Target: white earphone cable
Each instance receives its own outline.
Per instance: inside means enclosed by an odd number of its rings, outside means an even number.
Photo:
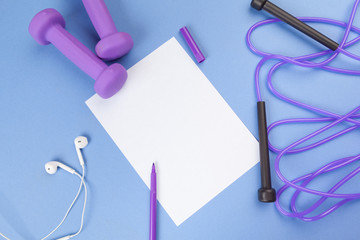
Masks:
[[[10,240],[10,239],[6,237],[6,236],[1,233],[0,232],[0,236],[1,236],[6,239],[9,240]]]
[[[42,240],[44,240],[51,236],[57,229],[61,227],[62,223],[63,224],[70,212],[79,196],[81,192],[82,187],[84,184],[85,193],[85,197],[83,209],[82,214],[81,222],[81,226],[79,230],[76,234],[72,235],[69,236],[72,237],[79,235],[82,230],[83,226],[85,210],[86,209],[87,195],[87,191],[86,184],[84,180],[85,174],[85,169],[83,165],[82,167],[83,171],[83,175],[82,176],[76,172],[74,174],[80,178],[81,182],[77,193],[74,199],[71,204],[62,220],[55,229],[52,230],[48,235],[41,239]],[[7,240],[11,240],[11,239],[7,237],[0,232],[0,236],[6,239]]]
[[[74,174],[79,177],[80,177],[81,181],[78,191],[74,199],[71,204],[62,220],[55,229],[51,231],[48,235],[41,239],[42,240],[44,240],[51,236],[64,222],[69,214],[74,205],[78,198],[81,192],[82,187],[84,184],[85,188],[85,194],[86,192],[85,199],[85,204],[86,202],[87,194],[86,185],[84,181],[84,177],[85,173],[84,167],[82,167],[83,169],[83,174],[81,177],[76,171]],[[84,210],[83,213],[82,218],[83,220],[84,214]]]
[[[86,208],[87,198],[87,188],[86,184],[84,180],[85,170],[84,166],[82,166],[83,169],[83,173],[82,178],[80,175],[76,173],[79,178],[80,176],[83,186],[84,184],[85,197],[83,207],[81,221],[81,225],[77,233],[76,233],[72,235],[71,234],[71,238],[76,236],[80,234],[83,228],[84,222],[84,217]]]
[[[45,165],[46,169],[49,174],[54,174],[59,166],[60,167],[69,172],[79,177],[81,181],[78,191],[74,199],[68,209],[61,222],[47,235],[40,240],[44,240],[48,238],[56,231],[60,228],[65,221],[78,198],[81,192],[83,186],[84,186],[85,196],[82,212],[81,223],[79,230],[74,234],[63,237],[57,240],[64,239],[69,239],[76,236],[80,234],[83,228],[84,222],[84,217],[86,208],[87,198],[87,187],[85,181],[85,166],[80,149],[84,148],[88,143],[86,137],[80,136],[75,139],[75,144],[79,160],[82,167],[82,175],[81,175],[71,168],[65,165],[58,162],[50,162]],[[8,240],[12,240],[7,237],[0,232],[0,236]],[[46,165],[51,164],[48,166]]]

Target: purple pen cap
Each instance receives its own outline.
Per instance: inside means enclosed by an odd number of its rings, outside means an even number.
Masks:
[[[205,60],[205,58],[203,54],[199,48],[195,41],[188,30],[186,26],[185,26],[181,28],[180,31],[195,57],[199,64]]]

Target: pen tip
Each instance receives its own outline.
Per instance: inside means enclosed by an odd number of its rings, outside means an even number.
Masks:
[[[155,170],[155,163],[153,163],[152,168],[153,173]]]

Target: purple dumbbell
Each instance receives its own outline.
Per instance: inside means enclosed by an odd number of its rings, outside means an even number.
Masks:
[[[123,66],[117,63],[108,66],[102,61],[92,52],[72,35],[65,30],[65,21],[62,15],[54,9],[45,9],[37,14],[32,20],[29,26],[29,31],[33,38],[41,45],[47,45],[51,43],[63,53],[68,58],[82,70],[95,80],[94,90],[102,97],[106,99],[111,97],[121,89],[127,78],[127,71]]]
[[[105,60],[114,60],[123,56],[129,52],[133,46],[133,41],[131,37],[128,33],[122,32],[118,32],[116,28],[115,24],[105,4],[104,0],[82,0],[84,5],[91,20],[97,32],[101,39],[96,46],[95,51],[99,57]]]

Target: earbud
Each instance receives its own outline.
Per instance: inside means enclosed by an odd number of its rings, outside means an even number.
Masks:
[[[83,136],[78,136],[80,137],[77,137],[74,141],[76,149],[76,150],[80,163],[81,166],[84,166],[84,162],[80,149],[81,149],[85,148],[88,144],[88,142],[87,138]]]
[[[83,136],[78,136],[80,137],[77,137],[74,141],[76,147],[81,149],[86,147],[88,143],[88,142],[87,138]]]
[[[57,161],[52,161],[45,164],[45,169],[48,174],[52,174],[51,175],[56,173],[59,167],[68,172],[72,174],[76,173],[75,172],[75,170]]]

